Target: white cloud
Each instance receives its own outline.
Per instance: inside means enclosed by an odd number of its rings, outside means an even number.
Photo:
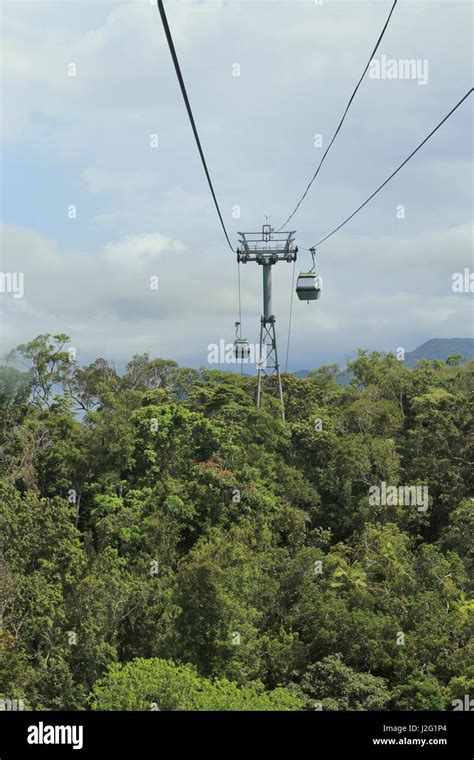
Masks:
[[[142,192],[152,189],[156,181],[155,177],[152,172],[144,170],[138,171],[115,171],[98,167],[87,167],[81,172],[81,177],[88,191],[93,194],[110,192],[119,193],[129,193]]]
[[[4,228],[4,267],[25,272],[26,299],[14,303],[1,296],[8,347],[41,331],[67,330],[90,358],[105,353],[121,360],[140,350],[198,364],[205,362],[207,343],[232,336],[237,309],[235,261],[225,245],[192,136],[156,8],[140,0],[126,3],[69,3],[19,3],[6,5],[2,34],[4,49],[3,136],[10,165],[4,181],[15,189],[20,175],[25,189],[43,202],[36,215],[22,199],[11,203],[9,218],[18,225]],[[321,131],[326,145],[388,13],[389,3],[289,2],[271,3],[167,3],[167,12],[212,177],[229,232],[259,227],[268,212],[276,226],[289,214],[321,158],[312,140]],[[323,276],[324,294],[316,305],[294,302],[291,356],[300,368],[350,353],[358,346],[411,348],[428,338],[464,335],[469,331],[470,299],[450,294],[451,273],[469,265],[471,234],[466,224],[472,206],[469,105],[463,107],[401,173],[354,221],[322,247],[318,263]],[[409,3],[398,4],[381,50],[389,56],[430,59],[430,82],[423,89],[414,82],[365,81],[318,179],[294,221],[301,249],[328,231],[357,206],[418,143],[470,85],[470,8],[465,3]],[[261,268],[242,266],[244,333],[257,341],[261,298]],[[274,301],[281,354],[286,335],[292,267],[281,264],[274,271]],[[82,214],[74,224],[62,225],[57,212],[76,198]],[[406,221],[396,221],[394,210],[397,203],[406,205]],[[150,292],[149,276],[160,277],[159,293]],[[150,148],[150,134],[159,133],[159,148]],[[232,206],[241,205],[242,219],[232,219]],[[241,64],[241,77],[231,77],[234,62]],[[69,63],[76,63],[76,77],[68,76]],[[298,267],[307,263],[302,250]]]
[[[4,329],[4,350],[41,332],[66,331],[89,359],[102,354],[120,361],[137,352],[149,350],[152,354],[198,365],[206,363],[208,343],[232,339],[237,310],[234,261],[217,249],[187,249],[182,242],[154,233],[127,236],[102,246],[95,254],[62,249],[55,241],[17,227],[5,226],[2,233],[3,271],[23,271],[25,276],[25,299],[16,301],[7,294],[1,294]],[[472,314],[472,297],[452,293],[450,272],[464,264],[463,252],[470,233],[467,229],[442,229],[401,242],[396,238],[368,242],[346,238],[340,247],[318,261],[318,270],[324,274],[322,299],[308,306],[294,297],[291,358],[299,367],[316,365],[351,353],[357,346],[393,350],[400,345],[409,350],[430,337],[465,336]],[[261,292],[261,269],[253,264],[242,265],[244,333],[254,343],[258,338]],[[281,264],[275,267],[273,300],[282,357],[284,352],[290,295],[291,265]],[[359,277],[346,279],[342,276],[350,247],[354,256],[360,254]],[[418,285],[414,290],[410,282],[415,251],[418,258]],[[150,276],[159,276],[159,291],[150,291]],[[380,250],[386,259],[380,268]]]
[[[134,236],[129,236],[118,242],[109,244],[105,246],[102,253],[104,261],[113,266],[118,264],[131,270],[138,266],[145,267],[158,263],[163,254],[173,254],[181,252],[185,250],[184,244],[163,236],[157,233],[149,234],[142,233]]]

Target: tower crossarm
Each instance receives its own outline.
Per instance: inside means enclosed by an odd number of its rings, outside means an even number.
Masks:
[[[250,232],[238,232],[239,240],[239,244],[237,250],[237,260],[242,263],[255,262],[261,265],[269,264],[273,265],[281,261],[291,262],[296,260],[298,248],[295,245],[295,237],[296,231],[275,232],[269,225],[263,225],[262,233]]]

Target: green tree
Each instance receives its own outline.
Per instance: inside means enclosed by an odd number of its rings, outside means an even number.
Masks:
[[[310,665],[306,671],[298,689],[304,696],[308,708],[314,707],[314,703],[318,703],[319,709],[330,710],[385,710],[390,696],[385,680],[374,676],[369,673],[360,673],[345,665],[340,654],[328,656],[319,662]]]
[[[202,679],[192,665],[178,665],[170,661],[155,659],[138,659],[124,665],[117,664],[111,667],[105,676],[93,686],[91,704],[93,710],[150,710],[173,711],[179,710],[206,711],[297,711],[302,709],[303,703],[300,698],[281,688],[266,692],[260,684],[251,684],[241,688],[227,679]]]

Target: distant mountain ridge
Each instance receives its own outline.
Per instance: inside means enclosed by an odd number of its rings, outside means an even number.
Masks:
[[[443,339],[435,338],[427,341],[419,347],[405,355],[405,365],[412,368],[420,359],[434,360],[438,359],[444,361],[450,356],[457,354],[461,354],[466,360],[474,360],[474,338],[455,338]]]
[[[419,360],[424,359],[432,361],[437,359],[443,361],[449,356],[461,354],[466,361],[474,360],[474,338],[452,338],[446,339],[434,338],[427,341],[412,351],[405,353],[405,366],[413,368]],[[293,373],[296,377],[304,378],[308,376],[308,370],[301,370]]]

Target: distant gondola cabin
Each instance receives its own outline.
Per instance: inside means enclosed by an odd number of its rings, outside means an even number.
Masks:
[[[243,361],[249,358],[250,352],[250,347],[247,339],[237,338],[234,343],[234,354],[237,360]]]

